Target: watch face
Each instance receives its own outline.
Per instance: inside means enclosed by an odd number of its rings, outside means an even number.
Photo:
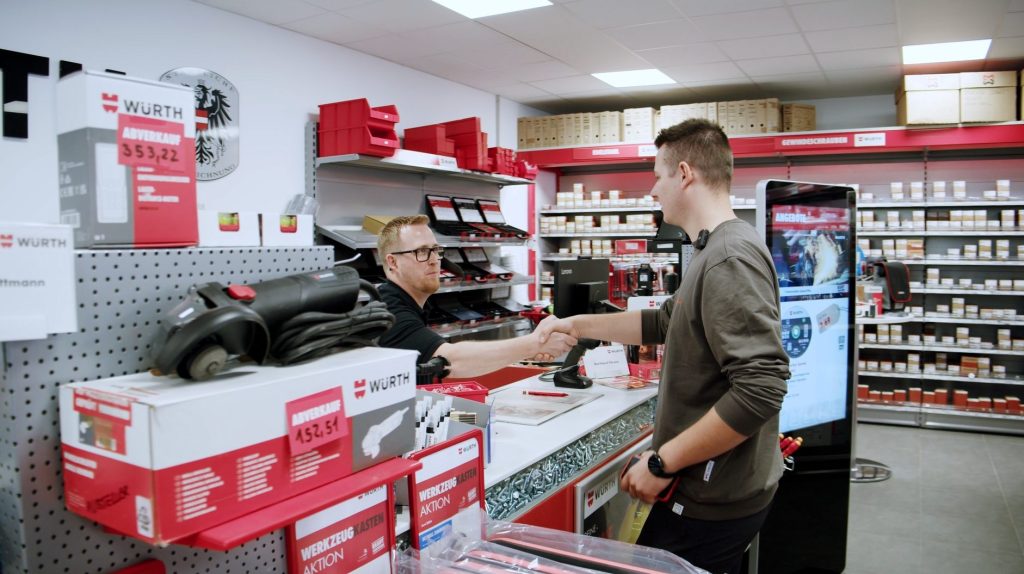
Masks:
[[[660,457],[657,453],[650,455],[648,462],[648,467],[652,474],[658,477],[664,477],[665,473],[664,471],[663,462]]]

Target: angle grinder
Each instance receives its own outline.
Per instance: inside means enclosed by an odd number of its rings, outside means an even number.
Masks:
[[[263,365],[271,356],[282,364],[290,364],[327,354],[338,348],[375,345],[377,338],[391,328],[394,320],[373,285],[359,278],[357,272],[349,267],[340,266],[329,269],[292,275],[251,285],[210,283],[192,286],[184,300],[161,318],[160,331],[153,347],[156,367],[165,374],[176,373],[183,378],[199,380],[209,378],[222,370],[230,356],[246,356]],[[371,301],[358,307],[361,292],[367,292]]]

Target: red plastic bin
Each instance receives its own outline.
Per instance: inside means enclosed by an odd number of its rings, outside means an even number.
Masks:
[[[515,171],[513,175],[517,177],[533,180],[536,178],[538,171],[537,165],[528,162],[524,160],[517,160],[515,164]]]
[[[357,128],[319,131],[319,144],[318,153],[320,157],[327,157],[346,154],[359,154],[380,157],[392,157],[398,147],[398,138],[393,130],[382,137],[371,133],[368,127]]]
[[[404,129],[404,149],[412,150],[454,157],[456,147],[454,139],[446,137],[446,129],[441,125],[434,124],[426,126]]]
[[[356,128],[366,126],[376,130],[393,130],[395,125],[399,120],[398,108],[393,105],[371,107],[367,99],[363,98],[320,105],[320,131]]]
[[[492,172],[508,175],[515,175],[515,152],[511,149],[500,147],[492,147],[488,149],[488,157],[493,161]]]
[[[475,381],[464,381],[466,382],[445,383],[426,385],[419,385],[417,389],[436,393],[456,396],[483,403],[486,402],[486,398],[489,392],[488,388]]]
[[[467,118],[440,123],[445,127],[446,131],[447,137],[451,137],[455,135],[481,133],[481,122],[479,117],[469,117]]]

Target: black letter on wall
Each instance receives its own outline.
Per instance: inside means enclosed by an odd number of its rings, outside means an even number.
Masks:
[[[49,58],[0,49],[0,68],[3,72],[2,94],[3,116],[3,136],[24,139],[28,137],[28,74],[44,76],[49,76]]]

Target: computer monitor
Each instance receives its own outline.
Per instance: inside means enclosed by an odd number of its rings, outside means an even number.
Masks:
[[[608,299],[608,282],[611,262],[607,259],[581,259],[569,261],[555,261],[554,306],[555,316],[563,317],[600,311],[604,308],[603,302]]]

